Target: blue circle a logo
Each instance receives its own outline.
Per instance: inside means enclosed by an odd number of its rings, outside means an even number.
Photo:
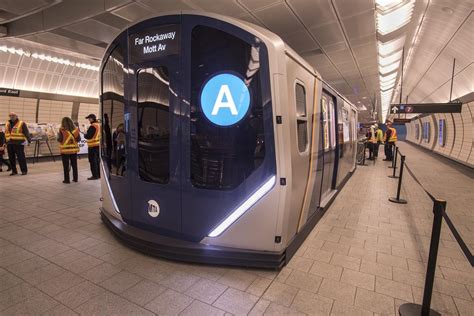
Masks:
[[[250,94],[247,86],[242,79],[235,75],[231,74],[219,74],[207,81],[202,90],[200,100],[202,110],[206,117],[213,123],[220,126],[230,126],[242,120],[246,114],[250,106]]]

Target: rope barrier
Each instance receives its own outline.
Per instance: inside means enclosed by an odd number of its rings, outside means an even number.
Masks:
[[[427,267],[422,305],[411,303],[402,304],[399,308],[399,314],[402,316],[413,316],[417,315],[428,316],[441,314],[430,308],[434,283],[439,244],[443,217],[446,221],[446,223],[459,245],[470,264],[474,267],[474,259],[468,247],[457,230],[446,212],[446,201],[437,198],[430,192],[425,187],[405,162],[405,157],[398,148],[398,152],[401,156],[400,173],[396,198],[389,198],[389,201],[396,203],[406,203],[406,201],[400,198],[400,191],[403,175],[404,166],[416,183],[417,183],[433,202],[433,210],[434,216],[432,229]]]

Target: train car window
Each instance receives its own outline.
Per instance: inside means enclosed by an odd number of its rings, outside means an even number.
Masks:
[[[140,178],[145,181],[159,183],[163,184],[169,182],[169,162],[170,122],[169,103],[170,98],[168,68],[164,67],[156,67],[143,69],[138,72],[137,88],[138,110],[138,140],[139,172]]]
[[[307,127],[308,123],[307,119],[306,100],[306,94],[304,86],[296,82],[295,89],[296,112],[297,126],[298,148],[300,153],[305,152],[307,149],[308,144]]]
[[[260,70],[259,51],[259,41],[252,45],[245,41],[221,30],[205,26],[197,26],[192,29],[191,52],[191,106],[190,119],[191,163],[191,183],[196,187],[210,189],[226,190],[235,188],[240,184],[261,165],[265,158],[264,125],[263,115],[264,109],[264,101],[262,97],[261,79],[263,75]],[[222,86],[233,90],[232,85],[227,86],[226,78],[230,78],[239,84],[240,91],[248,90],[249,102],[246,109],[238,121],[228,124],[222,123],[221,119],[229,109],[219,109],[211,119],[203,110],[201,95],[210,80],[221,80],[219,94],[223,92],[221,102],[230,103],[229,94],[233,99],[231,90],[222,90]],[[216,101],[212,100],[215,109]],[[246,86],[243,90],[242,83]]]
[[[323,137],[323,141],[324,149],[329,149],[330,144],[329,142],[329,138],[328,119],[328,106],[327,99],[325,95],[324,94],[321,100],[322,109],[321,113],[322,117]]]
[[[124,176],[126,169],[127,148],[126,143],[124,119],[124,79],[123,56],[121,47],[117,46],[112,52],[108,58],[103,68],[102,74],[101,119],[102,121],[101,154],[111,176]]]

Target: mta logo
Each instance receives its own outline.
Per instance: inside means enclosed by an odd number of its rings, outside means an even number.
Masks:
[[[158,203],[154,200],[149,200],[148,203],[148,208],[147,206],[148,214],[152,217],[157,217],[160,213],[160,208]]]
[[[248,88],[242,79],[235,75],[231,74],[220,74],[211,78],[203,87],[200,98],[202,111],[209,120],[213,123],[220,126],[228,126],[233,125],[242,120],[248,111],[250,106],[250,93]]]

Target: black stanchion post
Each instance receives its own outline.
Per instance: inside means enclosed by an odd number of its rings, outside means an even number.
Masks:
[[[394,147],[396,148],[395,151],[395,155],[392,161],[393,174],[390,176],[388,177],[393,178],[398,178],[398,176],[396,176],[397,163],[398,151],[398,147]]]
[[[397,195],[394,199],[393,197],[389,198],[389,201],[395,203],[402,204],[406,204],[407,202],[406,200],[402,199],[400,199],[400,194],[402,181],[404,166],[405,160],[405,156],[401,154],[400,171],[398,184],[397,191]]]
[[[399,313],[402,316],[420,315],[425,316],[437,316],[442,314],[430,308],[435,275],[437,258],[441,231],[443,214],[446,208],[446,201],[435,199],[433,207],[434,217],[433,221],[431,238],[426,277],[425,282],[424,292],[422,305],[411,303],[407,303],[400,306]]]

